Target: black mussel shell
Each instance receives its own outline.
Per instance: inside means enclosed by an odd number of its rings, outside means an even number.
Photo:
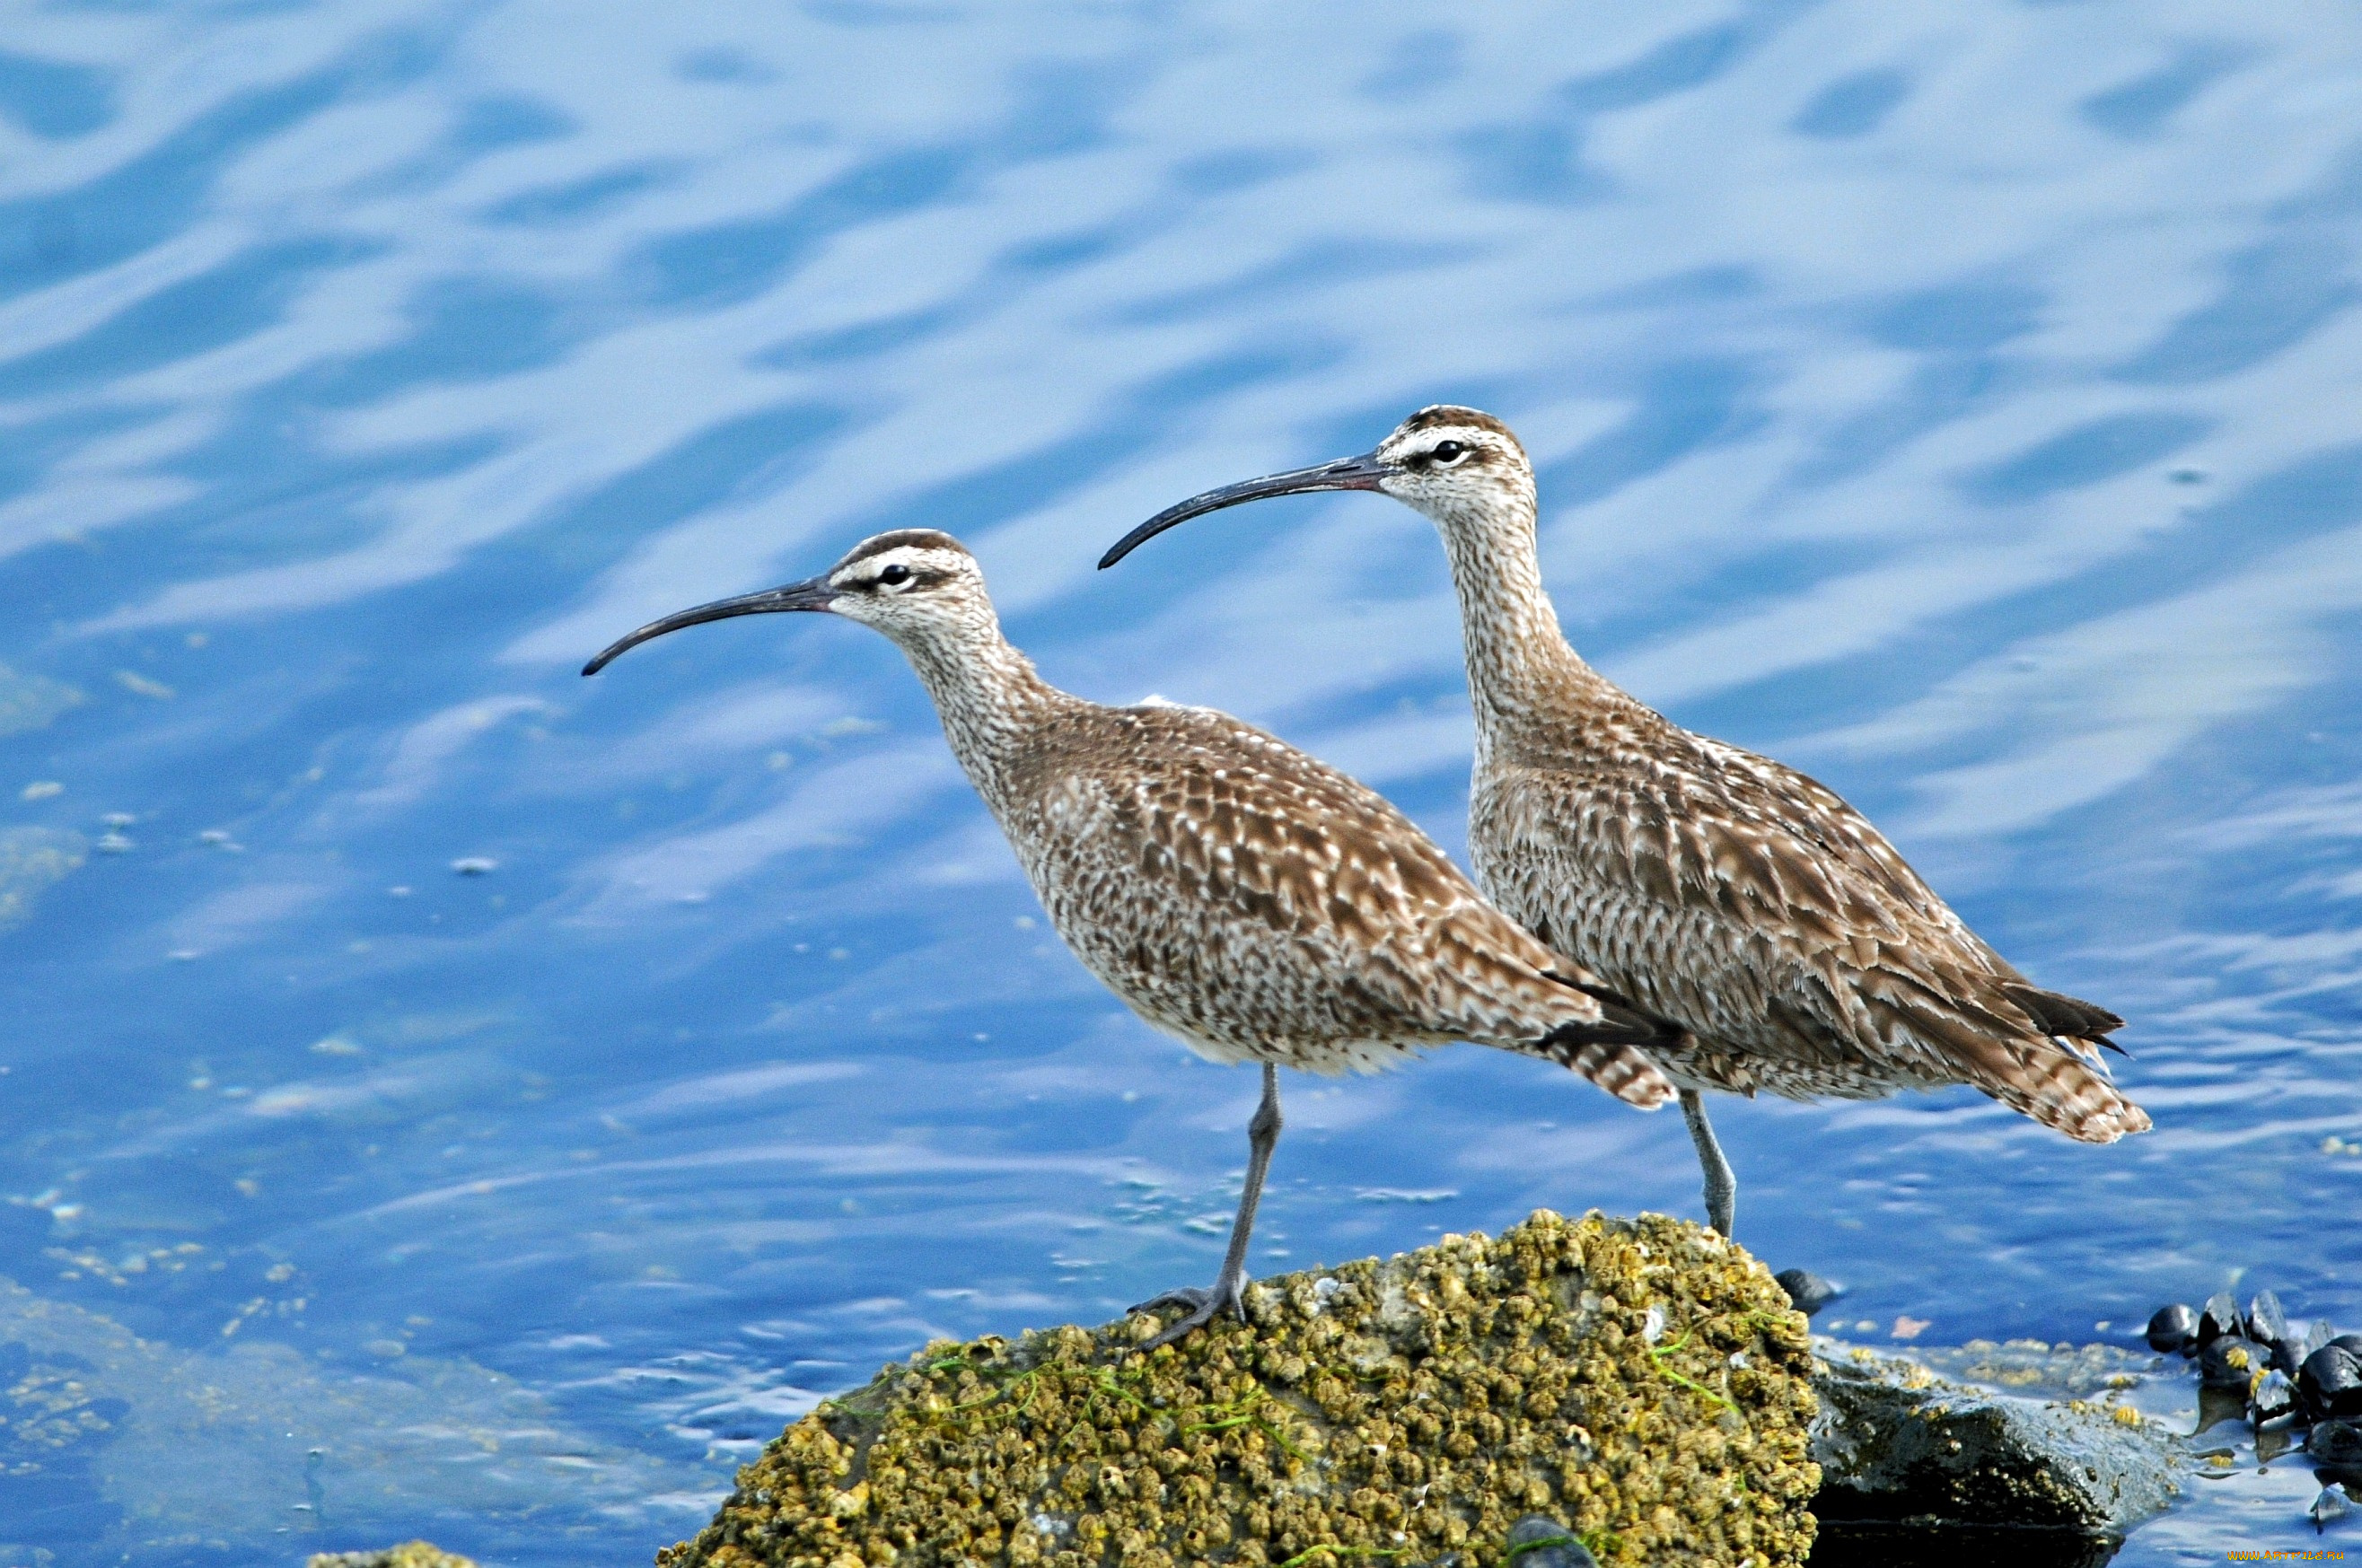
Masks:
[[[2317,1465],[2343,1471],[2362,1471],[2362,1425],[2351,1419],[2333,1419],[2317,1422],[2311,1430],[2307,1442],[2307,1452]]]
[[[2196,1334],[2196,1342],[2202,1348],[2219,1337],[2243,1334],[2243,1323],[2235,1300],[2227,1290],[2209,1297],[2202,1310]]]
[[[2297,1381],[2301,1397],[2316,1421],[2334,1417],[2342,1418],[2362,1416],[2362,1358],[2334,1339],[2308,1356],[2301,1366]]]
[[[2249,1339],[2268,1345],[2277,1346],[2290,1336],[2286,1316],[2275,1293],[2266,1290],[2253,1297],[2245,1318],[2245,1331]]]
[[[2296,1395],[2294,1384],[2286,1374],[2276,1368],[2267,1373],[2253,1387],[2248,1396],[2248,1413],[2250,1421],[2258,1426],[2290,1413],[2295,1408]]]
[[[1774,1275],[1775,1281],[1785,1291],[1794,1309],[1810,1318],[1843,1294],[1840,1287],[1804,1268],[1792,1268]]]
[[[2198,1320],[2195,1312],[2187,1304],[2174,1303],[2158,1309],[2148,1323],[2146,1335],[2148,1345],[2159,1353],[2189,1353],[2193,1347]]]
[[[2334,1331],[2326,1320],[2315,1320],[2301,1337],[2292,1334],[2275,1347],[2274,1364],[2294,1377],[2307,1358],[2330,1342]]]
[[[1537,1514],[1525,1516],[1513,1526],[1507,1539],[1512,1560],[1520,1568],[1597,1568],[1596,1559],[1571,1529],[1552,1519]]]
[[[2244,1398],[2254,1378],[2269,1365],[2270,1349],[2235,1334],[2220,1337],[2202,1346],[2198,1355],[2202,1387],[2235,1390]]]

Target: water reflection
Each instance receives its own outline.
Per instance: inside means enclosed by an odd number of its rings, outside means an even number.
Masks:
[[[1737,1105],[1721,1114],[1760,1251],[1848,1280],[1864,1321],[1927,1319],[1926,1339],[2084,1338],[2241,1276],[2354,1327],[2362,1115],[2355,1038],[2356,459],[2352,426],[2357,42],[2345,20],[2293,6],[2176,18],[1968,0],[1937,9],[1740,4],[1678,18],[1297,9],[805,7],[53,10],[18,27],[0,61],[0,559],[16,620],[0,657],[0,901],[14,1027],[0,1043],[0,1363],[81,1433],[0,1505],[0,1539],[79,1562],[242,1562],[425,1531],[498,1562],[628,1560],[680,1533],[765,1430],[922,1336],[1098,1315],[1209,1265],[1253,1088],[1145,1035],[1058,950],[890,648],[818,629],[741,624],[643,652],[629,681],[577,681],[584,656],[654,613],[802,574],[881,526],[959,531],[1051,678],[1108,701],[1154,692],[1236,709],[1377,782],[1457,845],[1469,737],[1451,595],[1425,524],[1365,497],[1225,513],[1113,580],[1089,569],[1114,533],[1205,484],[1364,448],[1410,406],[1449,397],[1510,417],[1542,468],[1546,567],[1577,646],[1681,721],[1805,766],[1873,812],[1976,922],[2044,980],[2133,1015],[2128,1077],[2160,1131],[2095,1154],[1963,1094],[1837,1110]],[[1459,1051],[1387,1078],[1296,1089],[1256,1266],[1387,1250],[1551,1206],[1693,1210],[1686,1141],[1518,1062]],[[2212,1560],[2205,1513],[2124,1561]],[[2301,1519],[2258,1507],[2242,1542],[2301,1545]]]

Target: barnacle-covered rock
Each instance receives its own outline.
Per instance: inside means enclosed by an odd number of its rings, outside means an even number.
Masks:
[[[472,1560],[445,1551],[424,1540],[414,1540],[380,1551],[357,1551],[312,1554],[305,1568],[477,1568]]]
[[[1801,1564],[1811,1548],[1816,1470],[1806,1455],[1812,1361],[1805,1322],[1764,1267],[1709,1231],[1663,1218],[1566,1220],[1544,1210],[1496,1239],[1454,1236],[1412,1253],[1275,1277],[1249,1288],[1249,1324],[1226,1321],[1142,1356],[1150,1319],[935,1345],[794,1424],[738,1475],[737,1488],[704,1531],[658,1555],[659,1568],[863,1568],[868,1564],[1164,1568],[1197,1562],[1346,1568],[1352,1562],[1490,1568],[1510,1558],[1509,1532],[1530,1513],[1566,1522],[1602,1565]]]

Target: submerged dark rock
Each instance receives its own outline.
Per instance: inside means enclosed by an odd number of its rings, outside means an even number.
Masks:
[[[1774,1278],[1787,1295],[1793,1306],[1810,1319],[1843,1294],[1841,1288],[1826,1279],[1802,1268],[1793,1268],[1775,1274]]]
[[[2009,1527],[1950,1526],[1937,1529],[1916,1523],[1849,1520],[1824,1528],[1809,1568],[2103,1568],[2116,1557],[2123,1542],[2112,1538]]]
[[[2165,1507],[2178,1487],[2173,1476],[2181,1460],[2176,1440],[2129,1408],[2080,1400],[2043,1403],[1948,1382],[1914,1363],[1858,1351],[1825,1362],[1812,1450],[1825,1478],[1813,1507],[1821,1527],[1815,1565],[2000,1561],[2052,1566],[2104,1562],[2129,1529]]]

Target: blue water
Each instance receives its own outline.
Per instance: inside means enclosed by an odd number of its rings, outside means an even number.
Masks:
[[[1542,466],[1547,567],[1571,636],[1608,672],[1684,723],[1805,767],[1871,812],[1980,929],[2044,982],[2119,1009],[2151,1136],[2079,1148],[1966,1092],[1828,1109],[1723,1101],[1744,1242],[1844,1281],[1854,1337],[2119,1339],[2157,1303],[2238,1283],[2362,1328],[2362,24],[2336,6],[1958,3],[1556,7],[1034,5],[311,5],[25,6],[0,39],[0,1562],[268,1563],[424,1534],[495,1564],[632,1563],[689,1530],[781,1422],[926,1338],[1089,1319],[1213,1269],[1255,1085],[1148,1033],[1059,949],[891,647],[853,625],[743,620],[670,638],[583,682],[584,657],[653,614],[808,573],[877,528],[946,526],[977,548],[1018,640],[1076,690],[1224,705],[1351,768],[1460,848],[1470,734],[1442,557],[1425,523],[1377,497],[1307,498],[1211,516],[1100,576],[1096,554],[1148,513],[1211,483],[1363,449],[1415,405],[1465,400],[1509,417]],[[1335,1261],[1558,1209],[1701,1211],[1683,1130],[1522,1061],[1461,1049],[1383,1079],[1296,1083],[1254,1266]],[[2127,1565],[2311,1542],[2301,1468],[2136,1536]]]

